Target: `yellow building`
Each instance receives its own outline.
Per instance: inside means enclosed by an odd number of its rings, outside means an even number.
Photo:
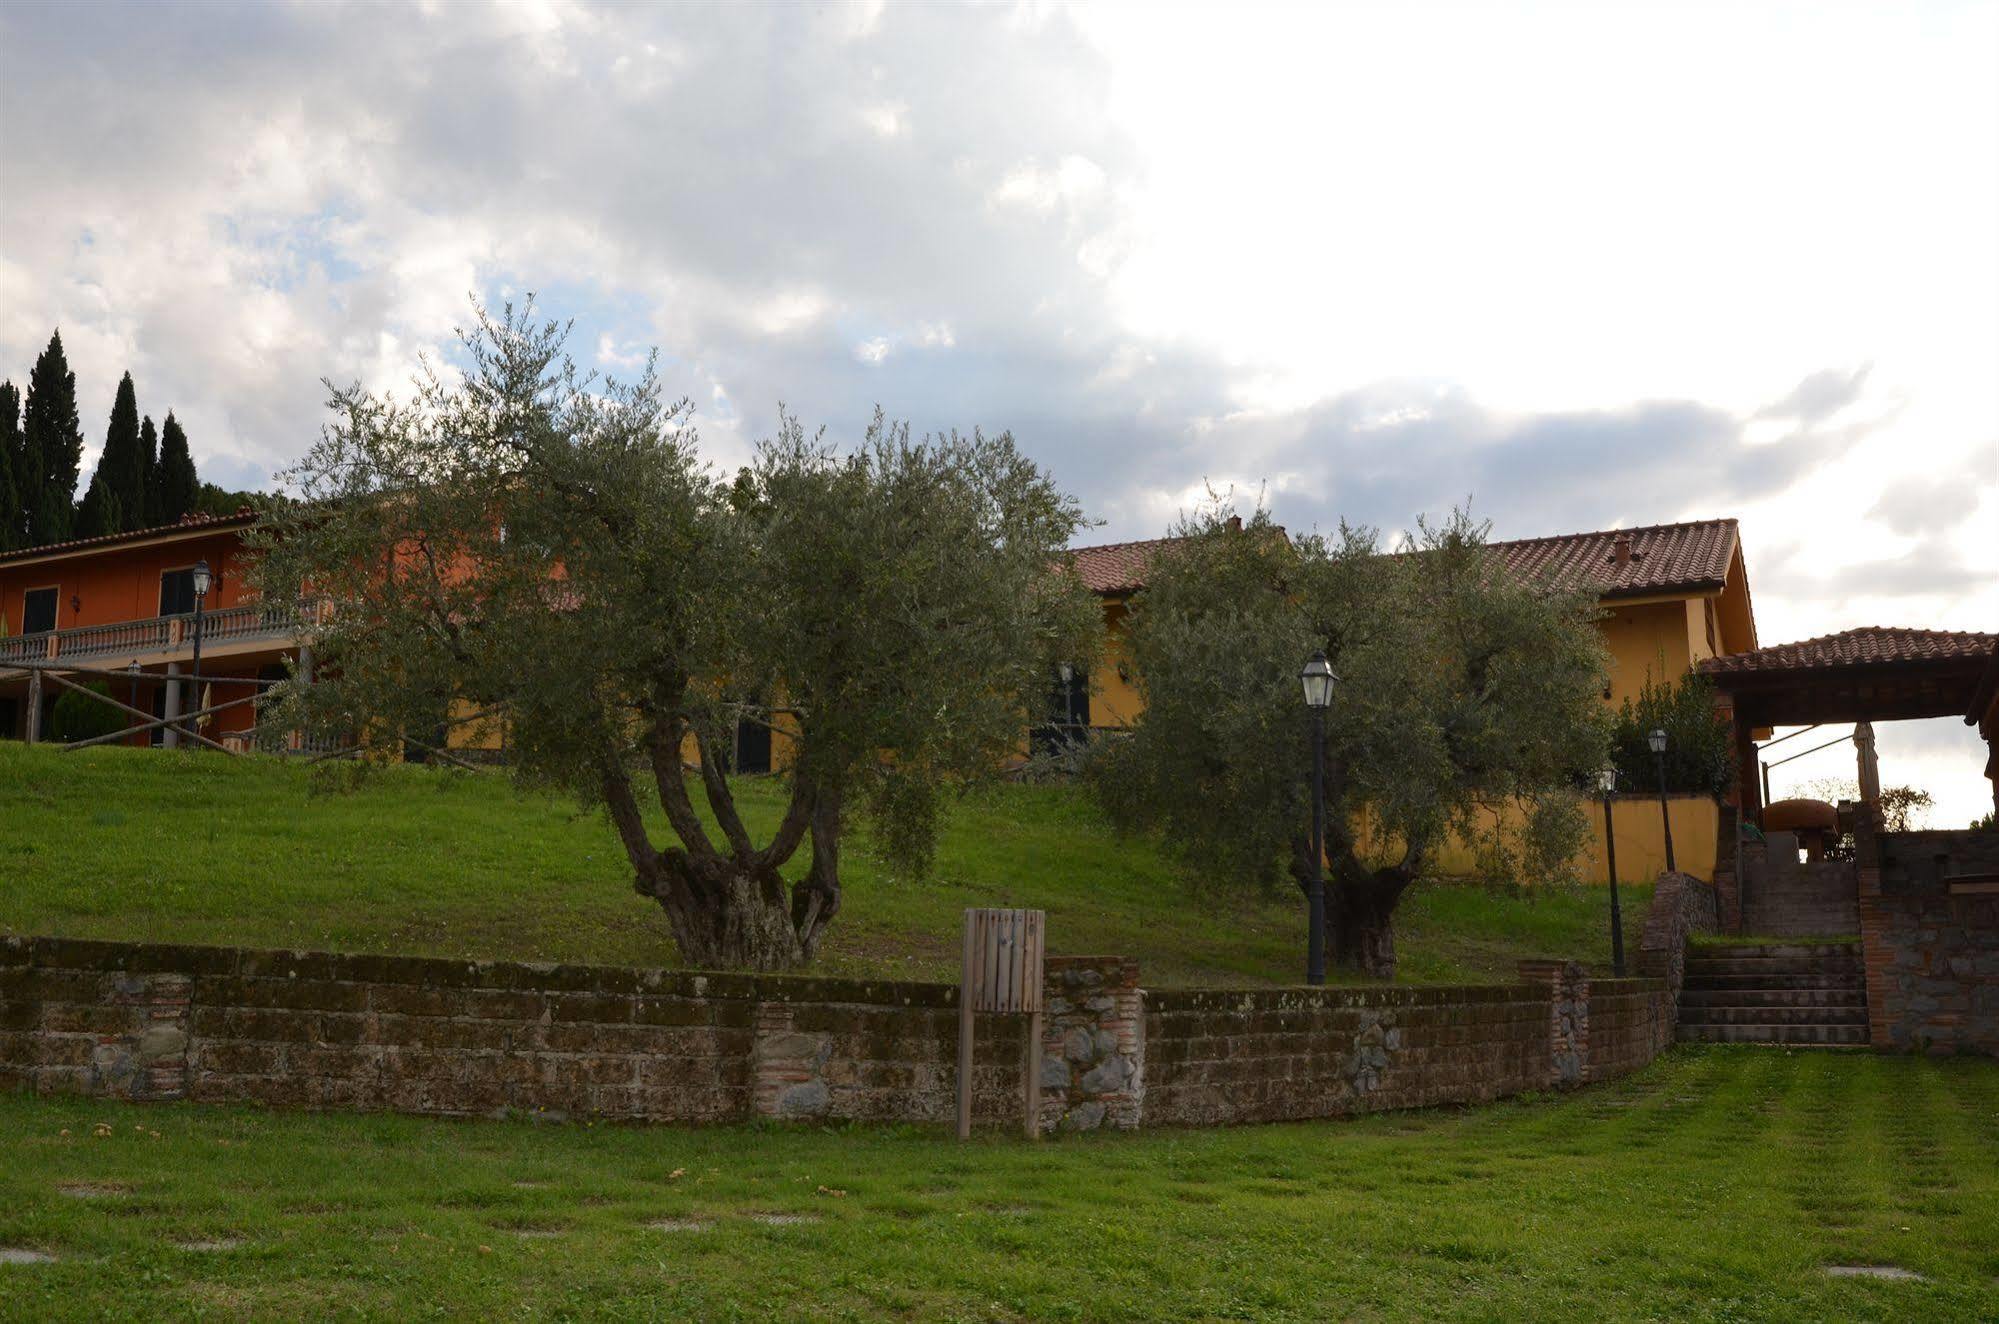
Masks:
[[[1604,611],[1600,624],[1611,662],[1604,697],[1613,707],[1637,695],[1647,681],[1674,682],[1707,658],[1754,650],[1758,643],[1737,521],[1715,519],[1491,543],[1489,548],[1509,569],[1561,588],[1595,591]],[[1107,632],[1105,655],[1096,672],[1073,685],[1066,716],[1071,724],[1113,730],[1131,726],[1144,704],[1134,684],[1123,629],[1153,559],[1172,539],[1161,539],[1075,548],[1076,571],[1102,602]],[[1663,865],[1663,832],[1657,808],[1621,800],[1615,812],[1620,875],[1628,879],[1653,877]],[[1715,855],[1716,814],[1710,800],[1682,796],[1672,802],[1674,850],[1682,869],[1710,877]],[[1453,848],[1438,861],[1443,872],[1470,872],[1470,851]],[[1600,812],[1590,861],[1580,862],[1585,872],[1603,877]]]

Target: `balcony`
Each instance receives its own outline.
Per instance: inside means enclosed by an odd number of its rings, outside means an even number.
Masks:
[[[0,666],[42,663],[164,660],[192,652],[194,615],[184,614],[32,633],[0,639]],[[284,607],[255,602],[203,613],[203,649],[225,650],[234,645],[292,641],[297,635],[294,612]]]

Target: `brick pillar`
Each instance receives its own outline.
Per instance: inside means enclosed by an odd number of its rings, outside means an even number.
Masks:
[[[183,974],[111,975],[106,1000],[112,1006],[126,1008],[127,1032],[100,1035],[92,1053],[89,1075],[90,1092],[142,1100],[169,1100],[185,1098],[188,1074],[190,979]]]
[[[1723,932],[1739,934],[1741,927],[1741,885],[1740,858],[1742,850],[1739,810],[1731,804],[1724,803],[1719,807],[1717,831],[1717,861],[1713,883],[1716,895],[1718,925]]]
[[[1050,957],[1045,961],[1041,1120],[1043,1130],[1136,1129],[1141,1123],[1144,1088],[1144,1018],[1137,962],[1122,957]]]
[[[1578,962],[1558,960],[1524,960],[1517,963],[1521,981],[1545,986],[1549,991],[1550,1086],[1558,1089],[1575,1088],[1589,1079],[1589,976]]]
[[[794,1008],[787,1002],[762,1002],[757,1005],[753,1051],[755,1112],[760,1117],[783,1118],[809,1118],[824,1115],[831,1103],[830,1091],[823,1074],[831,1052],[831,1038],[828,1034],[799,1032],[794,1027]]]
[[[1881,865],[1878,835],[1882,831],[1878,806],[1862,803],[1855,812],[1855,848],[1858,914],[1871,1047],[1878,1051],[1892,1048],[1888,1007],[1888,971],[1894,960],[1894,949],[1887,939],[1881,897]]]

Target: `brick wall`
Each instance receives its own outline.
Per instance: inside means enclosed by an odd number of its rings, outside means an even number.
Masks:
[[[674,972],[41,939],[0,939],[0,1087],[121,1097],[472,1116],[515,1114],[683,1122],[781,1118],[945,1123],[954,1115],[958,995],[954,985]],[[1135,963],[1110,956],[1048,960],[1039,1116],[1044,1131],[1251,1122],[1488,1099],[1613,1075],[1645,1063],[1670,1039],[1670,996],[1661,980],[1591,980],[1575,965],[1528,962],[1517,984],[1473,987],[1141,992]],[[1015,1125],[1020,1111],[1026,1017],[978,1018],[974,1110],[980,1124]]]
[[[1962,831],[1877,833],[1864,823],[1857,835],[1860,921],[1872,1044],[1878,1049],[1940,1053],[1971,1051],[1999,1056],[1999,889],[1999,834]]]

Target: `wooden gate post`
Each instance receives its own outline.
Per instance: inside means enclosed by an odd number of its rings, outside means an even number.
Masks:
[[[1039,1139],[1041,1040],[1043,1030],[1044,912],[1036,910],[970,909],[965,914],[962,975],[960,991],[957,1114],[959,1139],[969,1138],[971,1127],[975,1013],[1028,1014],[1023,1075],[1025,1085],[1024,1126],[1029,1137]]]
[[[40,667],[32,667],[28,673],[28,685],[25,742],[31,745],[37,743],[40,738],[42,699],[42,673]]]

